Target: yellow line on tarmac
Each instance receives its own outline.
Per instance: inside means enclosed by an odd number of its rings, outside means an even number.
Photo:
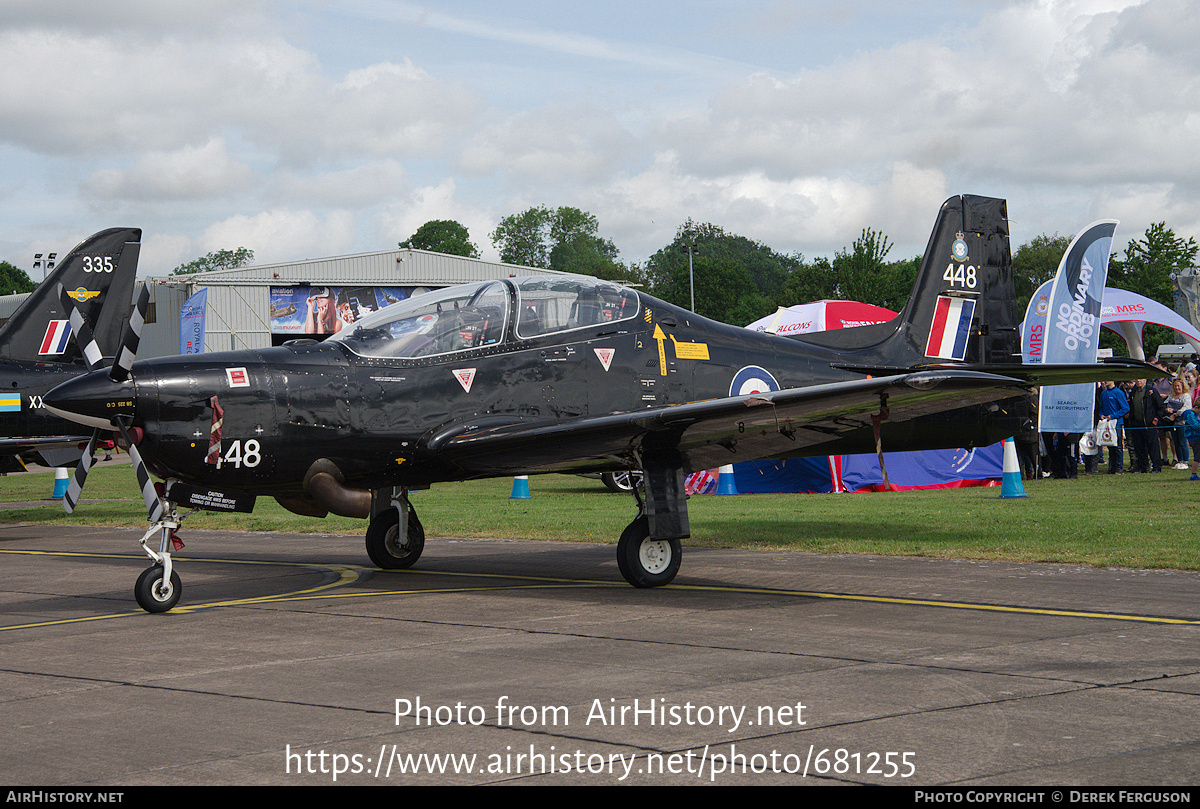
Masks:
[[[304,567],[337,574],[337,580],[310,588],[272,595],[219,601],[173,608],[170,612],[181,613],[221,607],[321,599],[478,592],[525,589],[573,589],[587,587],[624,588],[623,582],[509,574],[419,570],[381,570],[374,568],[293,562],[198,558],[185,560],[191,562]],[[1041,608],[809,591],[728,586],[671,584],[659,590],[714,592],[794,597],[1034,615],[1177,625],[1200,625],[1200,620],[1092,611]],[[358,581],[363,573],[402,575],[447,576],[458,578],[511,579],[532,583],[469,587],[419,588],[343,593],[324,592]],[[141,610],[120,613],[0,627],[1,631],[141,615]],[[0,550],[0,553],[97,558],[138,559],[143,557],[134,555],[8,550]]]
[[[795,591],[775,589],[693,585],[668,585],[666,589],[681,589],[701,591],[730,592],[771,595],[786,595],[799,597],[906,605],[1051,616],[1172,624],[1195,625],[1200,624],[1200,620],[1089,611],[1079,611],[983,604],[966,602],[942,601],[848,594],[827,593],[810,591]]]
[[[1101,612],[997,605],[961,602],[791,590],[726,586],[673,584],[657,589],[683,591],[716,592],[797,597],[995,612],[1165,624],[1200,625],[1200,620]],[[602,587],[625,588],[624,582],[527,576],[518,574],[475,573],[421,570],[392,570],[379,573],[432,576],[450,576],[459,578],[515,579],[538,582],[534,584],[497,585],[489,587],[423,588],[314,595],[285,594],[278,596],[263,597],[259,602],[336,598],[369,597],[388,595],[412,595],[528,589],[569,589],[583,587]]]
[[[258,560],[205,559],[179,557],[180,561],[250,565],[261,565],[310,568],[323,572],[336,574],[336,580],[308,588],[291,591],[275,596],[266,596],[209,602],[207,603],[174,607],[170,612],[179,614],[220,607],[265,603],[279,597],[311,598],[316,593],[353,583],[361,578],[361,574],[372,569],[341,565],[326,565],[306,563],[262,561]],[[25,629],[128,617],[146,614],[140,609],[117,613],[5,626],[0,626],[0,631]],[[145,559],[142,555],[120,554],[93,554],[78,552],[61,552],[0,550],[0,553],[19,555],[73,557],[115,559]]]

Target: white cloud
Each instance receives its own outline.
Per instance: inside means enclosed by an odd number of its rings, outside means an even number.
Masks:
[[[635,137],[617,123],[613,114],[597,107],[574,103],[563,105],[554,105],[506,116],[489,124],[472,138],[460,153],[456,166],[469,176],[486,176],[500,172],[509,183],[519,185],[537,183],[558,185],[589,184],[603,182],[626,161],[637,145]]]
[[[144,155],[127,171],[108,169],[96,172],[84,182],[85,193],[104,199],[120,198],[153,199],[188,199],[226,195],[246,189],[257,181],[257,175],[250,167],[229,157],[224,139],[217,138],[200,147],[188,147],[172,152],[151,152]]]
[[[800,251],[809,256],[831,253],[853,241],[865,226],[888,233],[895,243],[923,247],[939,206],[948,195],[945,177],[936,169],[922,169],[902,162],[893,166],[879,183],[815,175],[776,181],[760,172],[706,178],[684,172],[673,154],[661,154],[649,170],[612,185],[593,208],[600,220],[601,231],[635,232],[636,237],[623,243],[622,250],[627,260],[654,252],[673,238],[676,230],[687,218],[717,224],[729,231],[767,244],[782,252]]]
[[[197,258],[209,251],[197,251],[193,243],[193,239],[183,234],[143,233],[142,247],[139,257],[138,277],[150,276],[159,277],[168,275],[172,269]]]
[[[387,202],[406,192],[409,183],[406,170],[401,162],[390,159],[369,162],[341,171],[321,171],[305,174],[288,172],[279,174],[272,180],[267,192],[271,198],[282,200],[302,200],[307,205],[359,210]]]
[[[249,39],[162,39],[129,50],[121,40],[59,32],[11,30],[0,32],[0,73],[22,79],[0,83],[0,138],[39,154],[71,153],[108,154],[134,150],[176,150],[232,132],[274,160],[307,162],[358,155],[427,154],[440,152],[444,140],[472,119],[479,105],[473,93],[457,84],[438,81],[410,64],[381,63],[351,72],[342,81],[324,76],[314,55],[272,36]]]
[[[333,211],[324,217],[307,210],[274,209],[251,216],[238,215],[213,224],[206,228],[197,245],[197,255],[203,255],[211,251],[244,247],[254,250],[256,264],[273,263],[298,259],[332,256],[350,251],[355,239],[355,227],[352,214],[345,211]]]
[[[595,214],[626,260],[641,260],[667,243],[688,216],[811,257],[847,246],[865,226],[884,231],[902,253],[922,249],[938,204],[953,192],[1006,196],[1023,233],[1069,232],[1102,215],[1168,223],[1182,233],[1200,208],[1200,164],[1191,154],[1200,138],[1200,16],[1186,0],[1018,0],[933,4],[934,10],[897,11],[871,0],[839,4],[753,0],[735,10],[699,8],[684,22],[672,21],[672,5],[562,10],[551,23],[522,24],[541,7],[521,3],[504,11],[372,2],[298,5],[197,0],[175,25],[148,0],[103,3],[59,22],[64,0],[49,0],[0,22],[0,152],[0,198],[20,213],[0,227],[0,243],[24,245],[30,236],[107,226],[114,215],[154,233],[191,240],[181,261],[254,238],[279,258],[388,248],[431,218],[464,222],[486,255],[487,235],[501,217],[537,204],[578,206]]]
[[[484,210],[462,200],[457,192],[457,185],[453,179],[446,179],[437,184],[416,188],[409,194],[387,206],[376,217],[375,227],[379,234],[380,249],[389,249],[412,236],[421,225],[432,220],[454,220],[467,227],[470,239],[479,249],[483,258],[498,260],[498,253],[491,244],[489,234],[494,229],[498,218],[494,212]]]

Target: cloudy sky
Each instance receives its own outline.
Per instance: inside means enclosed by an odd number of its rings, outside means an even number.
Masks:
[[[1118,245],[1162,219],[1180,235],[1200,237],[1200,8],[1191,0],[1042,0],[1035,2],[840,0],[465,2],[198,0],[0,0],[0,258],[28,268],[35,250],[65,250],[90,233],[112,225],[143,227],[142,274],[160,274],[211,250],[247,246],[261,263],[393,248],[427,219],[459,219],[488,258],[497,256],[488,236],[500,218],[533,205],[574,206],[593,212],[626,261],[641,262],[669,241],[688,217],[806,256],[832,255],[870,226],[892,239],[894,259],[922,252],[940,202],[956,193],[1007,197],[1015,247],[1042,232],[1070,235],[1095,218],[1119,217]]]

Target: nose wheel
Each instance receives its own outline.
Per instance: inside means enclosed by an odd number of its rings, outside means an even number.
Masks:
[[[164,577],[164,568],[160,565],[154,565],[144,570],[138,579],[134,591],[136,601],[141,608],[150,613],[160,613],[168,611],[176,605],[180,598],[182,591],[181,579],[173,570],[168,577]]]
[[[163,613],[172,609],[179,602],[182,592],[181,578],[174,570],[171,552],[184,546],[175,534],[182,520],[172,505],[168,504],[167,516],[155,522],[143,536],[139,542],[143,550],[151,560],[153,564],[142,572],[136,581],[134,592],[136,602],[144,610],[151,613]],[[159,537],[159,550],[155,551],[146,542],[157,533]]]

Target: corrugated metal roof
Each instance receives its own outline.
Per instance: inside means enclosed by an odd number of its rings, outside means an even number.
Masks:
[[[173,281],[184,281],[196,287],[232,285],[255,286],[284,286],[300,284],[446,286],[494,278],[540,274],[560,275],[565,273],[413,249],[394,250],[312,259],[169,277]]]

